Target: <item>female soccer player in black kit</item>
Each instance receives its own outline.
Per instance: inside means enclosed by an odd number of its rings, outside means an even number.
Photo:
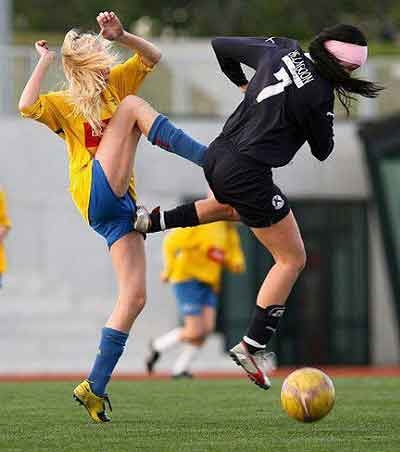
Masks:
[[[166,117],[155,112],[147,103],[136,97],[128,101],[129,125],[136,124],[152,143],[192,161],[202,167],[216,199],[202,200],[163,212],[156,210],[149,215],[143,210],[137,215],[137,229],[143,232],[154,232],[180,226],[192,226],[221,219],[234,219],[237,215],[243,223],[250,227],[257,238],[273,256],[275,262],[261,286],[249,328],[242,341],[230,351],[231,356],[257,385],[265,389],[270,387],[268,374],[274,366],[274,354],[266,352],[266,346],[274,333],[285,310],[285,303],[295,282],[306,263],[306,255],[299,229],[286,197],[273,182],[272,169],[287,165],[307,140],[314,156],[320,160],[325,160],[333,150],[334,92],[347,110],[353,94],[374,98],[381,88],[373,83],[352,77],[352,71],[360,67],[367,60],[367,42],[361,31],[354,26],[338,25],[324,30],[314,38],[309,47],[309,54],[304,53],[296,40],[275,37],[267,38],[216,38],[212,44],[222,70],[230,80],[244,92],[244,99],[226,123],[220,135],[207,147],[198,143],[171,124]],[[257,71],[249,83],[241,67],[242,63]]]

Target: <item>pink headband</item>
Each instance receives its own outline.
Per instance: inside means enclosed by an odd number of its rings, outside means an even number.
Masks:
[[[368,47],[339,41],[333,40],[329,40],[324,43],[325,48],[340,61],[346,63],[353,64],[358,66],[362,66],[366,62],[368,54]]]

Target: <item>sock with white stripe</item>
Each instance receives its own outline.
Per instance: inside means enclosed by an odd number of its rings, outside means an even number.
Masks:
[[[278,326],[279,322],[285,311],[285,306],[279,305],[271,305],[266,308],[256,305],[250,324],[250,326],[246,335],[243,340],[251,354],[262,349],[265,349],[267,344],[275,333]]]
[[[156,209],[150,214],[151,222],[151,226],[149,232],[157,232],[178,227],[190,227],[199,225],[200,223],[194,202],[182,205],[167,211]]]

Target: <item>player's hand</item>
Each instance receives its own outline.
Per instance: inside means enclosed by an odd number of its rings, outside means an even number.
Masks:
[[[161,282],[163,283],[167,283],[168,281],[168,277],[165,273],[161,273],[160,278]]]
[[[248,86],[248,84],[241,86],[238,88],[244,93],[246,93]]]
[[[46,40],[40,40],[35,43],[35,48],[37,52],[41,58],[44,57],[50,59],[48,60],[53,60],[55,56],[55,52],[49,50],[48,43]]]
[[[124,31],[123,27],[119,19],[115,13],[105,11],[107,12],[100,12],[97,17],[97,21],[101,29],[101,33],[104,38],[111,41],[118,40],[119,37],[121,37]]]

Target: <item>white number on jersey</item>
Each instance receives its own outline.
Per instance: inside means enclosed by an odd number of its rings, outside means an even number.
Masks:
[[[260,103],[265,100],[278,94],[282,93],[287,86],[291,85],[292,81],[289,75],[283,66],[278,72],[274,73],[275,78],[280,82],[266,87],[261,91],[257,97],[257,102]]]

